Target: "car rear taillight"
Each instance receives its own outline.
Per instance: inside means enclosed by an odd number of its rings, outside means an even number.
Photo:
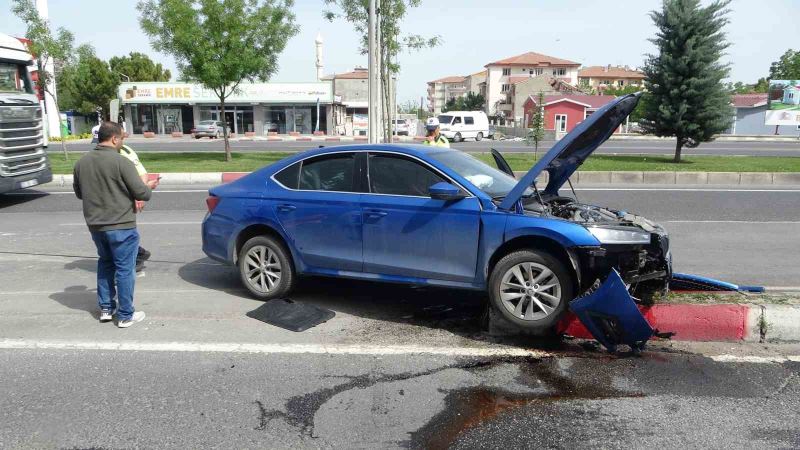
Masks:
[[[216,208],[220,201],[219,197],[213,196],[209,196],[206,200],[208,211],[210,213],[212,213],[215,208]]]

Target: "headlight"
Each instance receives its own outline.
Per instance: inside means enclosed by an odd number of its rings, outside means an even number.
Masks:
[[[594,227],[587,227],[587,230],[603,244],[650,244],[650,234],[645,232],[612,228]]]

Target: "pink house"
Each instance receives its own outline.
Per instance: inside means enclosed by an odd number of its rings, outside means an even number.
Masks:
[[[609,95],[545,95],[544,100],[544,129],[564,133],[569,132],[587,117],[617,97]],[[525,125],[530,127],[538,96],[531,95],[524,103]]]

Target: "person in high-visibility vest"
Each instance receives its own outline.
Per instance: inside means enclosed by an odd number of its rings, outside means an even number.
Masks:
[[[440,133],[440,124],[438,118],[432,117],[426,120],[426,129],[427,133],[423,144],[427,145],[450,148],[448,139]]]
[[[147,171],[139,159],[135,151],[130,147],[123,144],[119,150],[119,153],[133,164],[138,174],[144,183],[147,183],[149,178]],[[136,264],[135,266],[136,272],[142,271],[144,267],[144,262],[150,258],[151,253],[142,247],[140,245],[137,252]],[[145,202],[136,200],[135,203],[135,212],[138,213],[144,210]]]

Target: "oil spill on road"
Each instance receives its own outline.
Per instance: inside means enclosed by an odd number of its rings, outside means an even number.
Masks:
[[[445,401],[446,406],[426,426],[411,434],[411,439],[405,443],[408,448],[442,449],[450,448],[462,433],[487,423],[503,414],[538,402],[543,404],[566,400],[588,400],[633,397],[642,397],[643,394],[636,392],[625,392],[614,388],[609,377],[600,373],[594,378],[582,382],[578,382],[560,373],[556,359],[547,360],[527,360],[519,365],[520,374],[517,381],[535,391],[528,393],[516,393],[484,386],[464,388],[448,392]],[[548,389],[545,393],[541,393],[541,387]]]

